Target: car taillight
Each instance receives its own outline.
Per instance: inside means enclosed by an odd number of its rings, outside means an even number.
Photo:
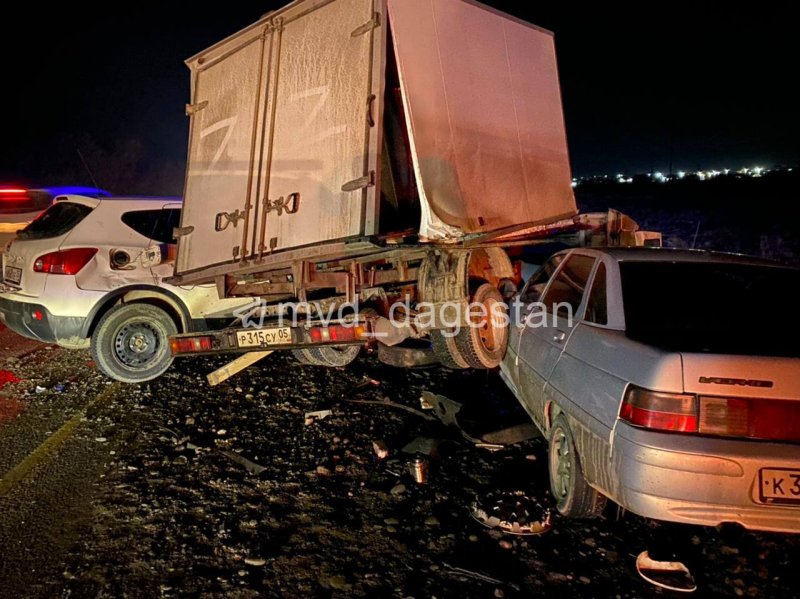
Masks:
[[[695,395],[665,393],[652,391],[631,385],[626,392],[620,412],[620,418],[636,426],[655,430],[690,433],[698,431],[698,414],[697,399]]]
[[[317,327],[310,329],[309,333],[312,341],[316,343],[350,342],[361,340],[366,338],[366,328],[361,325],[346,326],[342,325],[336,325],[329,327]]]
[[[88,264],[98,251],[98,248],[74,248],[45,254],[39,257],[34,261],[33,270],[37,272],[50,274],[75,275]]]
[[[210,336],[198,336],[194,337],[184,337],[172,338],[170,341],[170,347],[173,355],[208,352],[213,350],[213,338]]]
[[[653,430],[688,433],[736,438],[795,442],[800,441],[800,402],[792,400],[772,400],[753,398],[698,397],[690,394],[674,394],[651,391],[631,385],[627,390],[620,412],[620,418],[636,426]]]
[[[800,441],[800,402],[791,400],[771,400],[752,398],[743,399],[737,398],[700,397],[699,433],[729,437],[782,441]]]

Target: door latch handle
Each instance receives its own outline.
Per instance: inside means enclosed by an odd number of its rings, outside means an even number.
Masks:
[[[563,332],[557,332],[553,337],[553,341],[559,343],[563,342],[566,338],[566,334]]]

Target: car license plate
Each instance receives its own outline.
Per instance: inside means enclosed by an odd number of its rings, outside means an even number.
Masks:
[[[762,503],[787,504],[800,504],[800,469],[761,469],[759,474],[760,484],[760,498]]]
[[[22,269],[14,267],[10,267],[6,266],[4,273],[4,280],[7,282],[18,285],[20,284],[22,273]]]
[[[291,327],[283,327],[272,329],[257,329],[237,332],[237,339],[238,347],[260,347],[272,345],[286,345],[292,343]]]

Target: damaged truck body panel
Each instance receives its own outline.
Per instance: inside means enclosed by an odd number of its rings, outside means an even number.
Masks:
[[[192,82],[191,126],[185,200],[176,272],[186,282],[213,279],[212,267],[228,263],[228,273],[257,261],[272,262],[277,254],[311,246],[326,246],[336,256],[341,241],[392,234],[412,227],[424,240],[457,241],[476,234],[557,221],[576,213],[571,178],[552,34],[470,1],[304,0],[285,7],[189,60]]]

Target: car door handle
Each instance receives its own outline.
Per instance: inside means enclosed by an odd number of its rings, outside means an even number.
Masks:
[[[563,332],[559,332],[555,334],[554,333],[553,340],[555,342],[560,343],[564,341],[566,336],[567,335]]]

